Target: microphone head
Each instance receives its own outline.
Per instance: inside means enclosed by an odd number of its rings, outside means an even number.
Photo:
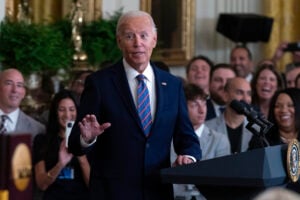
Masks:
[[[244,107],[246,106],[244,105],[239,101],[234,99],[234,100],[231,101],[230,106],[230,107],[234,110],[239,114],[244,114],[245,112]]]

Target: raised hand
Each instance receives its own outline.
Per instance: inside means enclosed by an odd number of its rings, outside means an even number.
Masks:
[[[69,153],[65,144],[65,139],[61,142],[59,152],[59,161],[62,165],[64,167],[65,165],[69,163],[73,156],[73,154]]]
[[[112,125],[109,123],[104,123],[100,125],[97,120],[95,115],[90,115],[88,114],[83,118],[81,122],[78,123],[79,125],[82,137],[85,142],[89,143],[95,139],[96,137],[104,132],[106,128],[110,127]]]

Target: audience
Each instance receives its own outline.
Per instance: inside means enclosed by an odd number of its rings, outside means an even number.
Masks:
[[[88,70],[84,71],[80,71],[76,73],[70,87],[70,92],[71,90],[73,94],[77,104],[78,106],[80,102],[80,98],[82,93],[84,89],[85,80],[87,76],[91,74],[94,71]]]
[[[45,133],[45,127],[40,123],[24,113],[20,108],[21,101],[24,99],[26,91],[25,90],[24,78],[20,71],[14,68],[10,68],[0,72],[0,108],[1,124],[4,122],[5,132],[8,134],[27,133],[31,134],[33,140],[36,135],[40,133]],[[3,121],[3,116],[5,116],[5,120]]]
[[[186,67],[186,73],[187,81],[188,83],[192,83],[198,86],[203,89],[206,94],[209,94],[209,80],[210,70],[211,70],[213,66],[213,62],[207,57],[202,55],[198,55],[198,56],[192,58],[188,63]]]
[[[295,87],[295,81],[296,77],[300,72],[300,63],[291,63],[286,66],[285,75],[286,86],[287,88],[291,88]]]
[[[209,87],[210,97],[207,101],[207,111],[206,120],[208,120],[216,117],[221,115],[224,112],[225,108],[224,89],[225,86],[228,80],[237,76],[235,72],[230,65],[223,63],[221,63],[216,65],[211,69],[210,74],[210,82]]]
[[[245,78],[248,82],[251,82],[253,76],[252,73],[254,69],[253,68],[252,55],[249,49],[245,46],[238,45],[232,49],[230,56],[230,63],[236,72],[237,74],[237,76]]]
[[[225,135],[229,139],[231,147],[231,153],[238,153],[246,151],[248,148],[248,144],[253,134],[245,127],[248,123],[244,115],[239,114],[229,106],[232,100],[242,100],[249,104],[251,103],[251,88],[249,82],[245,79],[240,77],[236,77],[228,80],[225,86],[225,91],[224,95],[226,103],[226,107],[224,113],[218,117],[207,121],[205,123],[207,127]]]
[[[76,102],[72,95],[69,91],[63,90],[55,95],[50,108],[47,130],[46,134],[40,134],[35,137],[33,148],[33,157],[35,181],[39,189],[44,190],[43,199],[52,200],[74,199],[81,200],[88,199],[88,187],[90,168],[86,155],[76,157],[69,153],[66,144],[66,138],[65,136],[67,123],[71,121],[75,121],[77,114]]]
[[[267,189],[256,196],[253,200],[300,200],[300,195],[290,190],[280,187],[275,187]]]
[[[300,136],[299,132],[300,130],[300,90],[296,88],[289,88],[276,92],[271,101],[268,120],[274,124],[270,131],[266,134],[266,138],[270,145],[275,145],[287,143],[295,138],[299,140]],[[250,149],[257,148],[265,146],[262,142],[259,137],[253,137],[250,143],[249,147]]]
[[[200,146],[202,150],[202,160],[204,160],[222,156],[230,154],[230,145],[228,139],[225,134],[218,133],[213,130],[209,129],[204,123],[205,121],[205,117],[207,112],[206,101],[207,96],[202,89],[197,86],[193,84],[187,84],[184,88],[185,94],[187,101],[188,111],[189,117],[200,142]],[[198,198],[196,199],[200,199],[200,195],[198,191],[195,186],[191,185],[184,185],[174,184],[174,193],[175,199],[181,199],[193,196]],[[172,147],[171,161],[174,162],[176,157],[175,153]]]
[[[260,66],[258,66],[258,67],[251,82],[252,94],[252,105],[256,106],[262,113],[267,119],[268,115],[270,104],[271,99],[276,91],[282,89],[282,82],[280,74],[275,69],[274,65],[264,64]]]

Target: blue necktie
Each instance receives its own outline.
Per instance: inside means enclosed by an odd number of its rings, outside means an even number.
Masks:
[[[146,85],[144,81],[145,77],[145,76],[141,74],[137,76],[138,83],[137,92],[137,108],[140,119],[144,130],[144,134],[147,136],[149,135],[152,123],[152,121],[150,105],[149,93]]]

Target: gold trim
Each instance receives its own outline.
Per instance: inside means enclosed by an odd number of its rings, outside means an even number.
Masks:
[[[160,60],[164,62],[170,66],[180,66],[184,65],[191,59],[194,54],[194,46],[195,38],[194,34],[195,20],[195,0],[181,0],[182,16],[178,17],[181,21],[181,28],[182,26],[181,35],[181,47],[177,48],[159,49],[157,48],[153,54],[152,59],[155,60]],[[152,0],[140,0],[140,9],[149,13],[151,13],[152,4]]]
[[[300,158],[300,152],[299,143],[297,139],[293,139],[288,145],[286,163],[287,161],[287,172],[289,177],[292,182],[297,182],[299,178],[299,174]]]

